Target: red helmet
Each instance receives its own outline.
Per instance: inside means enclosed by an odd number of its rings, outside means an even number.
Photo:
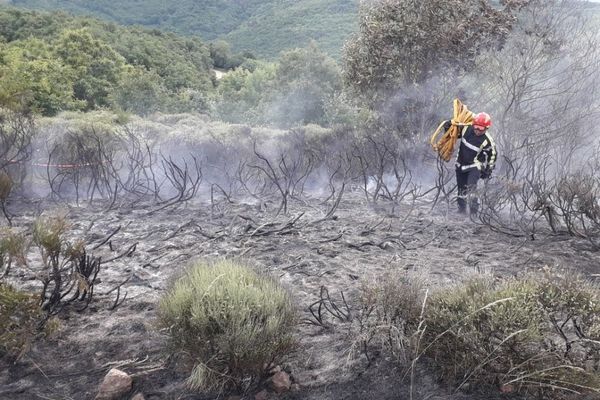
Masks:
[[[472,122],[473,126],[487,128],[491,127],[492,123],[491,118],[488,113],[482,112],[475,115]]]

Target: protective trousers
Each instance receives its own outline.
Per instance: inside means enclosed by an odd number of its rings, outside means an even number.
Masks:
[[[466,213],[467,199],[469,199],[470,211],[471,214],[477,214],[479,206],[478,199],[475,194],[477,183],[480,177],[480,171],[476,168],[471,168],[464,170],[457,166],[456,171],[458,193],[458,200],[457,198],[458,210],[461,213]]]

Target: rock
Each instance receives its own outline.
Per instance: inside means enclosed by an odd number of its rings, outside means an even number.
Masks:
[[[291,386],[291,381],[289,376],[286,372],[280,371],[272,376],[271,380],[271,384],[274,391],[279,394],[289,390]]]
[[[228,399],[225,400],[242,400],[242,397],[237,395],[233,395],[226,398]]]
[[[268,395],[267,391],[263,389],[259,392],[255,394],[254,399],[255,400],[268,400]]]
[[[509,384],[505,384],[500,387],[500,392],[503,393],[513,393],[515,390],[514,386]]]
[[[138,393],[132,397],[131,400],[145,400],[145,398],[143,394],[142,393]]]
[[[107,374],[101,384],[95,400],[114,400],[119,398],[131,390],[132,386],[132,378],[124,372],[117,369],[111,369]]]
[[[296,383],[295,383],[291,385],[290,390],[294,392],[296,392],[300,391],[300,385]]]

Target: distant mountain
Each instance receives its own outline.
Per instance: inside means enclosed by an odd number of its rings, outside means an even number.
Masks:
[[[282,50],[298,47],[303,47],[312,40],[316,41],[322,49],[334,57],[338,57],[344,42],[358,26],[358,0],[206,0],[202,1],[186,0],[122,0],[118,2],[111,0],[13,0],[8,2],[15,6],[41,10],[63,10],[81,15],[89,15],[127,25],[138,24],[147,27],[170,31],[185,35],[197,35],[206,40],[224,39],[230,43],[234,52],[248,50],[262,57],[273,58]]]

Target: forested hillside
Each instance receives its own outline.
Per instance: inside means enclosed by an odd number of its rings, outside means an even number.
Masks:
[[[22,11],[10,8],[0,8],[0,95],[8,101],[17,101],[45,115],[52,115],[61,110],[89,110],[101,107],[119,108],[135,112],[150,111],[158,109],[169,110],[193,109],[201,112],[205,107],[206,95],[213,90],[214,78],[209,47],[197,38],[186,38],[163,32],[143,29],[138,27],[126,28],[92,19],[80,17],[76,18],[63,14],[51,14]]]
[[[12,104],[50,117],[61,111],[89,111],[97,109],[108,109],[144,115],[157,111],[174,113],[187,112],[203,113],[229,122],[271,124],[285,127],[297,123],[326,123],[336,117],[333,98],[341,89],[341,73],[334,60],[322,52],[313,41],[306,48],[285,51],[274,63],[261,62],[250,55],[233,54],[225,41],[207,45],[199,39],[137,27],[125,27],[87,17],[73,17],[63,13],[41,13],[6,7],[0,9],[0,98],[1,104]],[[214,67],[229,70],[240,67],[217,82]]]
[[[329,55],[338,56],[343,45],[349,34],[357,29],[358,17],[358,0],[317,0],[295,1],[286,0],[246,1],[233,0],[196,2],[191,0],[177,1],[146,1],[124,0],[117,4],[109,0],[13,0],[8,3],[21,7],[42,10],[63,10],[82,15],[89,15],[127,25],[136,24],[170,31],[185,35],[197,35],[205,40],[224,39],[231,42],[233,50],[238,51],[250,50],[260,56],[274,58],[282,50],[306,46],[313,38]]]

